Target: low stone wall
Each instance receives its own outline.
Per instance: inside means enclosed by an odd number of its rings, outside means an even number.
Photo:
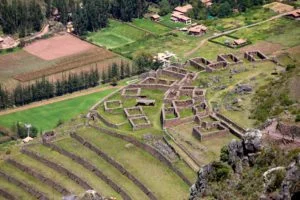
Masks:
[[[174,100],[173,103],[174,108],[175,106],[179,109],[180,108],[191,108],[194,104],[194,100],[192,99],[188,99],[190,100]]]
[[[87,182],[83,180],[79,177],[71,172],[67,169],[57,164],[42,157],[35,153],[23,148],[21,151],[21,152],[38,161],[53,169],[61,174],[65,175],[70,179],[77,183],[79,185],[86,190],[93,190],[93,189]]]
[[[193,122],[194,120],[194,116],[189,116],[191,117],[182,118],[166,119],[164,120],[163,124],[164,128],[168,128],[180,125],[181,124],[187,123],[189,122]]]
[[[99,112],[95,111],[94,112],[99,120],[102,122],[107,126],[112,127],[117,129],[120,127],[116,124],[114,124],[104,118]]]
[[[161,70],[161,74],[163,75],[170,76],[177,79],[183,79],[186,75],[187,74],[183,74],[178,72],[171,71],[166,69],[162,69],[164,70]]]
[[[300,127],[299,125],[287,124],[282,122],[278,122],[277,129],[279,130],[283,137],[286,136],[292,139],[300,139]]]
[[[52,149],[65,156],[70,158],[76,162],[81,165],[85,168],[93,173],[102,180],[115,190],[115,191],[121,195],[124,200],[131,200],[131,198],[124,190],[108,177],[104,174],[96,167],[92,165],[92,164],[78,156],[75,155],[57,146],[51,143],[44,143],[44,145]]]
[[[5,173],[0,171],[0,176],[1,176],[6,179],[6,180],[19,187],[26,191],[30,194],[36,198],[40,200],[48,200],[49,198],[43,193],[22,182],[11,176],[6,174]]]
[[[18,200],[20,199],[16,197],[12,194],[7,191],[0,188],[0,196],[4,197],[5,199],[12,200]]]
[[[211,64],[212,62],[202,57],[198,57],[196,58],[190,59],[189,61],[191,66],[195,67],[201,70],[201,69],[204,70],[205,70],[207,65]]]
[[[134,84],[127,86],[130,87],[138,87],[144,89],[157,89],[163,91],[165,91],[169,89],[170,87],[169,85],[155,84]]]
[[[223,126],[220,124],[216,124],[215,126],[220,130],[205,133],[201,133],[201,130],[200,132],[199,127],[203,127],[202,126],[194,127],[192,133],[193,135],[201,141],[205,139],[206,139],[218,136],[218,137],[227,135],[228,133],[228,129]]]
[[[123,106],[121,101],[119,100],[113,100],[109,101],[105,101],[104,103],[104,107],[105,111],[111,113],[115,113],[115,111],[121,109]],[[109,107],[108,104],[110,103],[118,103],[118,106],[114,107]]]
[[[218,55],[217,60],[218,61],[223,61],[227,63],[229,65],[233,65],[238,64],[244,62],[241,60],[236,56],[232,54],[220,54],[222,55]]]
[[[218,62],[212,63],[207,66],[206,67],[206,71],[208,72],[212,72],[216,70],[222,69],[227,67],[227,63],[223,61]]]
[[[129,172],[120,164],[112,158],[98,148],[93,145],[87,141],[86,141],[75,133],[71,133],[70,136],[75,139],[83,145],[90,149],[90,150],[94,152],[103,159],[113,166],[125,176],[130,180],[146,194],[151,200],[155,200],[157,199],[150,189],[149,189],[133,175]]]
[[[59,184],[52,180],[33,170],[31,168],[24,165],[14,160],[10,159],[8,159],[7,162],[13,165],[24,172],[29,174],[38,179],[42,182],[48,185],[53,188],[57,191],[63,195],[66,195],[71,194],[68,190]]]
[[[219,113],[215,113],[217,117],[221,120],[221,124],[226,127],[235,135],[240,138],[242,138],[244,133],[246,132],[246,130],[240,126],[238,125],[234,122],[223,115]]]
[[[184,182],[190,186],[193,184],[186,178],[182,172],[178,170],[175,166],[173,166],[172,162],[162,155],[159,151],[152,147],[139,141],[136,139],[130,136],[120,134],[114,131],[109,130],[104,128],[91,125],[91,127],[92,127],[102,132],[112,136],[115,137],[119,138],[128,142],[129,142],[151,154],[154,157],[166,165],[178,175]]]
[[[245,52],[244,54],[244,58],[251,62],[254,62],[265,61],[269,60],[268,57],[261,52],[259,51],[252,51],[250,52]],[[258,58],[259,56],[259,59],[255,58],[254,56],[255,54]]]
[[[133,129],[133,131],[140,130],[140,129],[144,129],[152,127],[152,125],[147,116],[144,115],[144,116],[135,117],[129,118],[129,121]],[[135,120],[140,120],[138,119],[143,119],[147,122],[143,123],[136,123]]]

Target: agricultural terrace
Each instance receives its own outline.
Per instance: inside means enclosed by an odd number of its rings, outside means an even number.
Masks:
[[[131,26],[126,23],[124,23],[114,20],[109,20],[109,27],[103,29],[99,31],[91,33],[88,34],[87,40],[88,40],[98,45],[104,46],[109,49],[113,49],[142,39],[148,35],[149,33]]]

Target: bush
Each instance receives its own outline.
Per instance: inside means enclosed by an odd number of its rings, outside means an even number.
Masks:
[[[227,164],[220,162],[213,162],[212,165],[213,170],[211,174],[209,179],[212,181],[221,181],[228,178],[230,174],[230,168]]]
[[[286,68],[286,71],[290,71],[296,67],[294,64],[288,64]]]
[[[222,162],[227,162],[229,159],[229,155],[228,146],[226,145],[227,146],[223,146],[221,150],[220,159]]]
[[[300,114],[298,114],[297,116],[296,114],[295,122],[300,122]]]
[[[61,119],[59,119],[56,125],[56,127],[58,127],[64,123],[65,122]]]
[[[18,121],[15,125],[15,128],[14,129],[19,137],[22,138],[22,139],[27,137],[27,131],[28,131],[24,124],[19,122]],[[38,129],[34,126],[33,125],[30,129],[30,131],[29,136],[33,138],[34,137],[36,137],[38,133]]]

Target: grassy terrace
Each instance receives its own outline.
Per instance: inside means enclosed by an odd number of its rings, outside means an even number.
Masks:
[[[133,25],[145,30],[149,31],[155,34],[159,34],[157,35],[163,34],[167,32],[171,31],[171,29],[158,23],[156,23],[152,21],[149,19],[134,19],[132,23]]]
[[[117,48],[144,38],[148,33],[128,25],[128,24],[113,20],[109,20],[109,27],[103,29],[99,31],[91,33],[88,34],[88,40],[96,44],[104,46],[110,49]]]
[[[47,184],[43,183],[34,177],[26,173],[14,166],[8,163],[4,162],[0,165],[0,170],[5,173],[28,185],[32,188],[44,193],[45,195],[51,199],[57,199],[61,198],[61,194],[49,186]]]
[[[67,138],[59,141],[54,144],[56,144],[60,147],[74,154],[83,158],[95,166],[122,188],[124,189],[126,193],[132,197],[132,198],[137,200],[142,199],[147,199],[147,196],[131,181],[126,177],[122,175],[119,171],[104,160],[95,153],[91,151],[75,140],[71,138]]]
[[[113,196],[117,198],[117,199],[121,199],[120,195],[114,191],[111,187],[104,182],[93,173],[88,170],[79,164],[78,164],[69,158],[58,153],[40,144],[36,144],[38,145],[30,146],[29,149],[37,153],[41,156],[54,162],[66,168],[84,180],[94,189],[101,194],[105,196]]]
[[[24,190],[17,186],[9,182],[5,179],[1,177],[0,178],[0,184],[1,182],[0,188],[10,193],[10,194],[14,194],[15,195],[21,199],[32,200],[36,199],[35,198],[29,194]],[[4,197],[3,199],[5,199]]]
[[[103,151],[112,157],[117,161],[123,165],[127,170],[133,174],[138,178],[147,186],[154,192],[158,199],[186,199],[188,192],[188,186],[173,172],[167,167],[163,164],[154,158],[149,154],[134,146],[129,146],[128,143],[122,140],[105,134],[90,128],[86,128],[78,130],[78,134],[101,149]]]
[[[69,190],[70,192],[74,194],[83,193],[84,191],[84,189],[77,184],[66,176],[62,174],[59,173],[51,168],[48,167],[42,163],[24,154],[22,154],[15,157],[13,159],[24,165],[29,167],[35,171],[36,171],[42,174],[46,177],[51,179],[58,183],[62,186]]]
[[[103,91],[71,99],[51,104],[14,113],[6,115],[0,116],[0,125],[10,128],[13,124],[17,122],[17,121],[27,123],[31,123],[36,126],[40,130],[47,130],[55,128],[59,120],[67,121],[85,111],[102,98],[114,91],[116,89],[109,89]]]

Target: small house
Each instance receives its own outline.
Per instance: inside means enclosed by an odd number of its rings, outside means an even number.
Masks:
[[[286,15],[287,16],[296,20],[300,20],[300,9],[296,9],[298,10],[295,10],[291,12]]]
[[[237,46],[241,46],[247,44],[247,40],[245,39],[237,39],[233,41],[234,45]]]
[[[185,14],[193,8],[191,4],[188,4],[184,6],[179,6],[174,9],[174,11],[181,12],[179,13]]]
[[[175,11],[174,11],[171,16],[171,20],[175,22],[181,22],[187,24],[191,24],[191,18],[188,17],[179,12]]]
[[[188,29],[188,33],[191,35],[197,35],[197,36],[205,34],[207,30],[207,27],[203,25],[197,25],[195,26],[194,26]]]
[[[159,22],[160,20],[160,15],[156,14],[155,14],[150,17],[152,21],[154,21]]]

